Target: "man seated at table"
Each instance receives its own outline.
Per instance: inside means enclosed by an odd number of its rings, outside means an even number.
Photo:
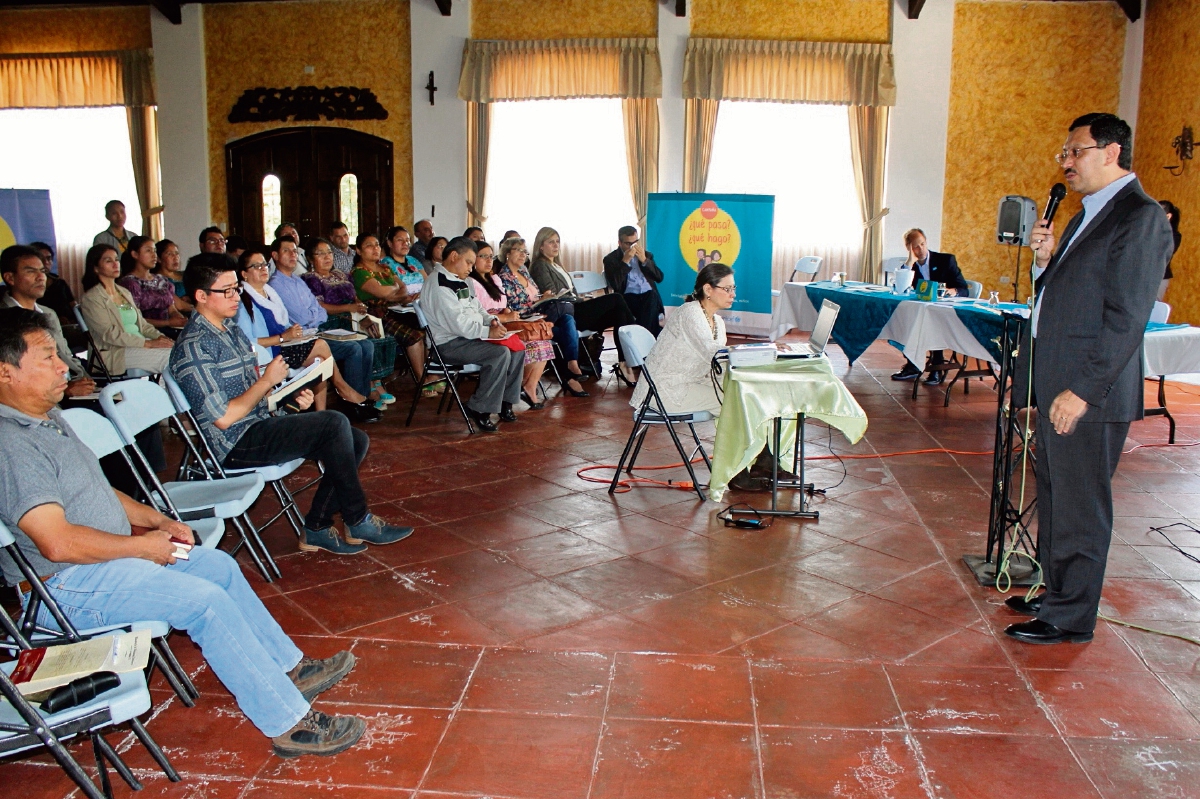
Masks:
[[[937,282],[943,288],[955,290],[958,296],[966,296],[970,290],[953,254],[930,251],[923,230],[915,228],[906,232],[904,239],[908,255],[904,268],[914,270],[914,281],[925,280]],[[923,370],[907,360],[902,369],[890,376],[893,380],[904,381],[917,379]],[[938,366],[945,362],[943,350],[929,352],[929,366]],[[939,385],[944,379],[944,371],[934,371],[924,382],[928,385]]]
[[[248,584],[237,561],[218,549],[195,548],[185,560],[176,560],[174,539],[193,543],[191,528],[109,487],[91,450],[77,437],[55,406],[63,397],[68,369],[58,357],[47,315],[21,308],[0,311],[0,518],[67,618],[80,628],[125,624],[137,621],[163,621],[189,634],[249,719],[273,741],[275,752],[284,758],[308,754],[333,755],[353,745],[366,730],[360,718],[330,716],[311,709],[310,700],[342,679],[354,666],[356,657],[347,650],[321,661],[306,658],[282,630]],[[6,555],[0,561],[6,583],[21,586],[24,576]],[[41,624],[55,625],[43,607]],[[131,535],[134,526],[147,530],[143,535]]]

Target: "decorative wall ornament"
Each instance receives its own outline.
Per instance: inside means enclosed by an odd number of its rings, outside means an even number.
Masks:
[[[315,121],[322,119],[328,120],[382,120],[388,118],[388,113],[371,90],[357,87],[329,87],[302,86],[276,89],[259,87],[247,90],[239,97],[228,115],[229,123],[258,122]]]
[[[1180,135],[1175,137],[1172,143],[1172,148],[1177,154],[1179,161],[1177,165],[1163,166],[1174,176],[1181,176],[1186,166],[1186,161],[1192,160],[1194,145],[1192,127],[1184,126]]]

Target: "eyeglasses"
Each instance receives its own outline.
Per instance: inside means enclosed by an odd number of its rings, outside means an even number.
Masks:
[[[716,289],[719,289],[726,292],[731,295],[736,294],[736,285],[728,286],[722,286],[718,285],[713,287]]]
[[[245,268],[250,269],[262,269],[264,270],[269,269],[269,265],[266,263],[253,263],[255,264],[250,264]]]
[[[226,243],[226,239],[221,236],[212,237],[214,236],[210,236],[206,238],[205,243],[212,244],[222,244]]]
[[[205,291],[210,295],[221,294],[227,299],[234,299],[240,296],[243,292],[243,287],[238,285],[220,289],[210,289]]]
[[[1054,160],[1061,166],[1069,157],[1076,161],[1084,151],[1092,149],[1102,149],[1108,145],[1094,145],[1085,147],[1063,148],[1061,152],[1054,156]]]

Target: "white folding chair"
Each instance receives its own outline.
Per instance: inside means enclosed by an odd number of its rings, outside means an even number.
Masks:
[[[656,341],[649,331],[638,325],[627,325],[620,328],[619,333],[627,364],[632,367],[642,367],[641,378],[647,382],[648,391],[640,406],[633,411],[634,425],[616,468],[609,490],[610,495],[615,492],[623,466],[627,474],[631,474],[649,428],[654,425],[660,425],[666,428],[692,479],[693,487],[702,502],[705,496],[691,463],[697,450],[711,473],[711,463],[695,429],[695,424],[711,421],[714,415],[707,411],[672,413],[667,412],[645,362]],[[674,428],[678,423],[687,425],[696,444],[696,450],[689,455],[685,450]]]
[[[573,271],[569,273],[572,279],[574,291],[580,296],[594,291],[607,289],[607,281],[603,273],[588,271]],[[602,376],[599,365],[595,363],[589,351],[581,343],[580,350],[586,358],[593,373],[598,377]],[[602,333],[601,331],[578,329],[577,333],[580,340]]]
[[[970,298],[977,299],[981,297],[983,286],[982,282],[971,280],[966,280],[968,288],[968,295]]]
[[[1167,323],[1171,312],[1171,306],[1164,302],[1156,301],[1150,316],[1149,322],[1162,323]]]
[[[417,380],[409,413],[405,424],[410,427],[428,375],[442,375],[445,379],[445,386],[438,404],[437,415],[442,413],[448,401],[448,397],[452,395],[468,428],[469,435],[476,432],[472,421],[457,389],[458,380],[464,375],[478,375],[482,371],[478,364],[466,364],[458,365],[448,364],[442,357],[418,299],[413,302],[412,306],[427,342],[425,362],[421,374]]]
[[[797,277],[803,277],[806,279],[800,282],[811,282],[819,270],[823,261],[822,256],[803,256],[797,260],[788,282],[797,282]]]
[[[882,266],[884,286],[888,285],[890,279],[898,269],[902,268],[907,261],[907,257],[891,257],[884,259]]]

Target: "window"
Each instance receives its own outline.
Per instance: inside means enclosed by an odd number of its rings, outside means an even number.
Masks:
[[[603,255],[615,247],[618,227],[637,222],[629,185],[621,104],[617,98],[499,102],[492,104],[486,201],[486,234],[491,242],[511,228],[519,231],[531,247],[538,230],[545,225],[557,229],[562,239],[562,263],[569,269],[600,270]]]
[[[278,177],[271,173],[264,177],[262,184],[263,228],[264,240],[269,239],[282,222],[280,181]]]
[[[142,220],[133,175],[127,118],[124,107],[45,109],[0,109],[0,188],[49,189],[51,198],[60,271],[78,293],[78,278],[82,275],[83,258],[95,235],[107,227],[103,208],[109,200],[117,199],[125,204],[127,215],[126,228],[132,235],[142,231]]]
[[[841,106],[789,103],[721,101],[707,183],[707,192],[775,194],[773,282],[776,287],[788,279],[798,257],[817,254],[824,258],[819,278],[843,270],[851,277],[858,276],[863,226],[851,160],[847,107]]]
[[[346,226],[349,235],[352,241],[359,235],[358,186],[357,177],[351,173],[344,174],[339,183],[339,218]]]

